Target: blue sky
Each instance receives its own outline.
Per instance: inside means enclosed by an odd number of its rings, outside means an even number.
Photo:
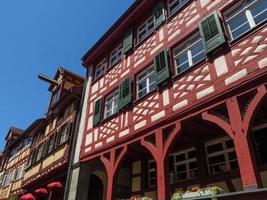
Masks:
[[[47,109],[50,96],[48,90],[48,85],[37,78],[38,73],[44,73],[48,75],[53,76],[58,66],[63,66],[68,69],[81,75],[85,76],[85,70],[81,65],[80,59],[86,52],[135,0],[101,0],[103,1],[90,0],[0,0],[0,72],[1,76],[0,81],[1,86],[0,111],[0,150],[2,150],[5,143],[4,138],[10,127],[13,126],[24,129],[28,126],[36,119],[44,116]]]

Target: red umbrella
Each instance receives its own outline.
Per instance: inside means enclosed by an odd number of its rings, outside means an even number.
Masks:
[[[63,186],[61,182],[53,182],[49,184],[48,183],[47,188],[52,189],[59,189],[63,188]]]
[[[44,195],[44,196],[48,195],[48,191],[44,188],[38,188],[40,189],[36,189],[35,192],[36,194],[40,195]]]
[[[20,200],[35,200],[35,198],[31,193],[27,193],[29,194],[26,194],[20,197]]]

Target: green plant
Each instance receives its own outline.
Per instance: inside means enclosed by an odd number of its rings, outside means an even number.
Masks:
[[[212,200],[217,200],[217,195],[221,193],[222,191],[223,193],[223,189],[219,188],[221,187],[214,186],[210,188],[209,189]]]
[[[152,198],[144,196],[145,197],[141,197],[141,200],[154,200]]]
[[[17,200],[17,197],[13,196],[12,196],[7,200]]]
[[[178,200],[182,199],[182,193],[180,192],[175,192],[172,197],[171,200]]]

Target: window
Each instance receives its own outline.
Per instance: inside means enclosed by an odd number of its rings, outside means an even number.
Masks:
[[[156,185],[157,176],[156,173],[156,162],[154,160],[150,160],[148,163],[148,185],[151,187]]]
[[[55,146],[56,140],[56,133],[55,133],[50,137],[49,141],[48,150],[47,148],[47,153],[51,153],[53,150]]]
[[[185,151],[179,152],[177,152],[169,156],[173,159],[170,159],[173,163],[174,172],[176,176],[176,180],[179,181],[190,179],[192,179],[198,177],[197,159],[196,154],[196,150],[193,148]]]
[[[42,158],[45,146],[45,143],[44,142],[38,146],[36,154],[36,162],[37,162]]]
[[[28,163],[27,161],[27,166],[25,167],[30,167],[32,165],[34,157],[34,151],[32,151],[29,156]]]
[[[95,69],[94,80],[96,80],[100,78],[102,76],[107,63],[105,58],[104,60],[97,65]]]
[[[137,43],[140,43],[142,41],[154,31],[154,19],[152,15],[151,17],[150,17],[141,25],[137,28]]]
[[[156,75],[155,70],[153,65],[141,73],[137,76],[137,97],[138,99],[144,96],[152,91],[156,89],[157,85],[156,80]]]
[[[266,21],[267,17],[267,1],[265,0],[243,0],[245,1],[241,1],[227,12],[225,15],[227,26],[231,36],[232,41],[233,40],[239,37],[262,22]]]
[[[59,98],[59,89],[57,90],[53,93],[52,101],[51,104],[52,106],[58,102]]]
[[[260,129],[258,128],[254,130],[253,131],[253,137],[254,145],[256,149],[257,155],[258,160],[260,164],[267,164],[267,133],[267,124],[265,124],[265,127]]]
[[[60,144],[59,142],[60,145],[64,143],[68,140],[69,136],[69,132],[70,124],[68,124],[62,128],[62,131],[60,137]]]
[[[105,118],[107,118],[111,116],[116,113],[117,113],[118,109],[119,97],[119,90],[117,90],[111,94],[110,95],[106,97],[105,106]]]
[[[233,140],[228,137],[226,137],[206,144],[206,150],[208,163],[209,169],[210,174],[212,175],[221,173],[236,169],[238,168],[238,163],[235,151],[234,146]]]
[[[109,67],[113,66],[114,65],[121,60],[123,53],[123,47],[122,42],[119,46],[110,53],[110,63]]]
[[[179,74],[185,71],[194,65],[205,59],[205,53],[203,45],[202,40],[199,34],[197,34],[197,35],[191,38],[191,39],[181,46],[175,49],[173,55],[174,53],[174,58],[176,74]]]
[[[169,15],[171,15],[175,13],[177,11],[190,0],[168,0],[168,7]]]

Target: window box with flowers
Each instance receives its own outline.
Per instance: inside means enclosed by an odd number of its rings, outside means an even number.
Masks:
[[[224,191],[220,188],[216,186],[212,187],[202,188],[194,187],[190,190],[185,192],[175,192],[173,195],[171,200],[196,200],[203,197],[206,199],[211,198],[209,199],[216,200],[217,200],[217,195],[223,192]]]

